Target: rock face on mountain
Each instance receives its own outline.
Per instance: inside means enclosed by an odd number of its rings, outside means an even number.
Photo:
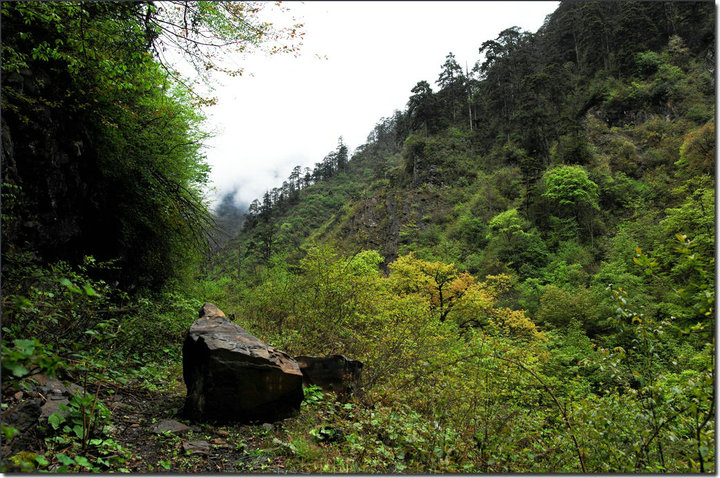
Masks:
[[[363,363],[359,361],[349,359],[342,355],[333,355],[326,357],[321,357],[299,356],[295,358],[302,372],[305,383],[320,386],[323,390],[332,391],[341,396],[348,396],[352,394],[358,394],[360,391],[360,382]]]
[[[200,310],[200,317],[189,329],[183,348],[183,374],[187,390],[184,412],[188,418],[198,421],[234,422],[271,421],[286,417],[298,411],[303,398],[302,374],[296,361],[288,355],[266,344],[229,320],[221,310],[212,304],[206,303]]]

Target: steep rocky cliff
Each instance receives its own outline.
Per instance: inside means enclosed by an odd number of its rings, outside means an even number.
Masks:
[[[107,250],[106,243],[99,242],[98,231],[107,232],[108,223],[100,210],[101,196],[105,193],[96,186],[100,175],[97,165],[97,154],[93,147],[92,134],[81,111],[74,111],[67,99],[67,79],[40,69],[24,69],[3,78],[2,145],[3,210],[3,252],[21,249],[37,251],[44,259],[51,260],[61,258],[76,259],[83,254],[112,255],[115,251]]]

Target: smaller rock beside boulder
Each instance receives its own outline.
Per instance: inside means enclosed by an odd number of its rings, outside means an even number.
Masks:
[[[332,391],[342,397],[359,394],[361,390],[360,386],[363,363],[359,361],[350,359],[342,355],[333,355],[326,357],[299,356],[295,358],[302,372],[304,383],[319,386],[325,391]]]

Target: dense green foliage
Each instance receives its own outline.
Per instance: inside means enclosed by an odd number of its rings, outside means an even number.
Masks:
[[[13,154],[3,165],[4,181],[20,189],[15,220],[4,220],[5,241],[21,247],[23,239],[39,246],[39,252],[50,259],[63,257],[76,261],[88,253],[102,260],[119,259],[122,282],[158,286],[185,268],[197,251],[204,239],[203,230],[209,219],[202,201],[201,189],[209,169],[198,151],[203,137],[198,128],[200,118],[185,94],[173,84],[146,48],[146,32],[137,25],[136,17],[142,13],[142,4],[83,4],[79,3],[41,4],[12,3],[3,8],[3,54],[14,61],[3,63],[3,108],[4,130],[12,138]],[[38,242],[19,218],[37,217],[38,228],[50,228],[48,214],[57,214],[56,220],[68,222],[60,225],[60,236]],[[37,145],[40,138],[52,143],[48,145]]]
[[[216,258],[215,278],[232,277],[231,292],[212,298],[230,307],[253,329],[294,352],[346,353],[367,363],[367,388],[375,407],[390,407],[398,426],[408,420],[417,432],[451,437],[455,455],[446,455],[448,442],[437,441],[424,452],[411,452],[383,438],[387,459],[365,454],[373,442],[356,443],[345,428],[346,444],[338,445],[335,471],[464,471],[706,471],[714,469],[714,157],[714,21],[712,5],[703,4],[563,2],[536,34],[508,28],[479,48],[484,57],[471,72],[463,72],[451,52],[441,67],[436,91],[424,80],[411,89],[406,110],[382,120],[340,173],[322,176],[315,174],[291,195],[269,193],[259,208],[252,208],[243,232]],[[357,260],[381,261],[381,277],[352,274]],[[332,244],[341,254],[330,262],[322,244]],[[467,431],[484,427],[484,443]],[[381,370],[394,370],[394,377],[383,376]]]
[[[3,389],[15,390],[37,370],[94,384],[64,420],[54,417],[46,455],[17,455],[4,465],[32,469],[61,464],[66,471],[119,469],[131,453],[113,442],[108,415],[94,397],[120,380],[138,383],[147,390],[175,374],[182,336],[202,302],[212,301],[255,335],[292,354],[341,354],[364,361],[362,394],[347,401],[309,388],[300,416],[285,423],[266,448],[292,472],[548,472],[715,472],[715,6],[704,2],[563,2],[536,34],[509,27],[479,47],[483,59],[466,72],[449,53],[434,84],[420,80],[409,92],[407,108],[381,120],[352,156],[343,141],[312,169],[296,167],[285,182],[251,204],[240,233],[195,268],[208,233],[206,211],[200,192],[207,170],[197,148],[203,136],[192,103],[203,100],[170,80],[175,74],[152,52],[163,23],[142,20],[155,11],[145,4],[17,4],[3,9],[3,120],[3,143],[15,146],[3,169]],[[20,152],[38,147],[20,140],[44,128],[69,139],[60,153],[32,166],[20,163]],[[62,177],[96,181],[99,187],[80,194],[27,181],[28,175],[47,170]],[[27,239],[57,203],[73,210],[53,240]],[[231,13],[209,7],[190,14],[200,20]],[[157,292],[130,293],[126,285],[151,285]],[[57,252],[69,243],[77,245],[74,257]],[[234,25],[221,21],[218,39]],[[78,147],[82,161],[68,159]],[[154,465],[169,469],[171,457]]]
[[[159,7],[150,2],[106,3],[78,2],[38,3],[11,2],[3,7],[3,88],[3,195],[13,200],[3,208],[3,253],[28,249],[38,253],[42,260],[68,259],[77,263],[87,254],[102,260],[118,260],[118,273],[113,278],[128,286],[149,286],[155,290],[169,280],[186,274],[207,246],[207,230],[212,221],[202,195],[209,169],[199,149],[207,135],[200,129],[201,116],[196,105],[215,101],[201,96],[180,80],[162,56],[175,47],[186,53],[185,58],[203,71],[225,68],[213,61],[220,46],[233,45],[243,50],[262,41],[262,37],[279,38],[282,33],[256,18],[260,5],[204,2],[169,2]]]
[[[285,32],[258,18],[263,4],[228,2],[56,2],[11,2],[2,4],[2,354],[3,414],[17,390],[29,390],[36,373],[55,375],[82,384],[84,390],[72,397],[66,416],[53,415],[42,431],[47,454],[25,452],[3,457],[3,470],[49,469],[62,472],[122,470],[130,455],[110,434],[110,413],[102,400],[128,382],[137,382],[144,389],[164,382],[163,370],[177,374],[181,340],[201,300],[179,289],[190,284],[207,249],[213,219],[203,196],[209,169],[200,150],[205,137],[198,105],[214,103],[175,71],[164,55],[174,48],[186,54],[184,59],[204,71],[218,70],[237,75],[220,63],[229,44],[242,52],[267,43],[269,52],[294,51],[301,26]],[[19,430],[4,424],[2,441],[6,444]]]

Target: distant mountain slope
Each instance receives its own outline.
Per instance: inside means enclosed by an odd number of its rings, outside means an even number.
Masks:
[[[351,159],[342,143],[311,171],[296,171],[285,183],[251,205],[246,225],[220,258],[226,268],[249,268],[266,263],[274,254],[301,258],[303,245],[313,241],[330,242],[349,253],[375,248],[390,262],[400,254],[415,251],[419,256],[452,262],[479,275],[510,271],[523,280],[541,275],[568,243],[584,251],[583,272],[592,275],[606,257],[618,225],[644,214],[663,216],[664,208],[680,204],[685,198],[672,192],[690,176],[712,174],[708,158],[682,163],[682,150],[703,129],[714,128],[714,4],[705,2],[563,2],[536,34],[509,28],[479,47],[484,57],[467,76],[450,53],[439,72],[436,89],[424,81],[414,87],[406,109],[381,120]],[[565,199],[548,192],[548,181],[554,174],[560,183]],[[680,172],[677,161],[691,168]]]

